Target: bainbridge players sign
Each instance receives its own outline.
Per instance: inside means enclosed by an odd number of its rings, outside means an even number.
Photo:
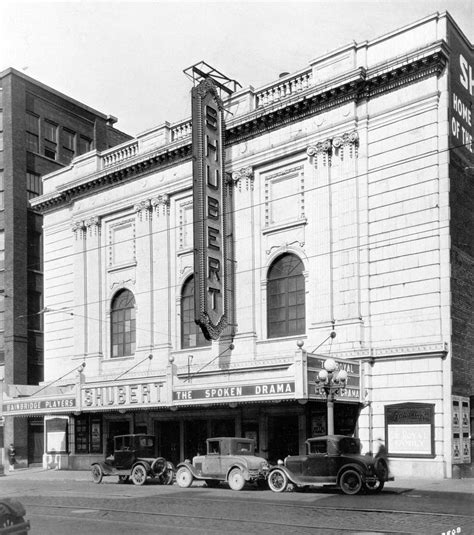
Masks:
[[[230,274],[227,260],[228,238],[227,203],[228,187],[225,181],[224,124],[222,102],[217,92],[216,85],[211,78],[206,78],[192,89],[192,133],[193,155],[193,200],[195,319],[207,339],[218,339],[229,322]]]

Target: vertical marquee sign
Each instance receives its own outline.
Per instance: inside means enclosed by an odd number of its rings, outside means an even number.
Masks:
[[[195,320],[207,339],[218,339],[228,323],[229,307],[229,294],[228,290],[229,278],[227,258],[227,186],[225,180],[225,169],[223,105],[214,82],[211,78],[207,77],[192,89],[193,202],[194,244],[194,288]]]

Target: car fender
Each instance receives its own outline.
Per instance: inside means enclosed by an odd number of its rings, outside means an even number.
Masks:
[[[363,467],[356,463],[347,463],[349,464],[344,464],[340,469],[337,475],[337,481],[339,485],[340,478],[343,473],[344,472],[349,469],[353,469],[359,472],[361,476],[363,482],[365,482],[366,476],[366,471]]]
[[[236,462],[227,470],[226,477],[226,481],[228,480],[230,472],[234,469],[237,468],[242,472],[245,480],[248,481],[251,479],[250,474],[247,467],[242,463],[238,462]]]
[[[304,483],[300,481],[298,477],[297,477],[290,471],[289,471],[285,465],[273,465],[268,472],[267,479],[274,470],[278,469],[285,473],[285,474],[290,482],[297,485],[301,485],[305,484],[307,485],[309,483]]]
[[[147,461],[141,460],[140,461],[136,461],[132,466],[130,470],[130,474],[136,466],[140,465],[144,467],[146,471],[147,475],[151,473],[151,465]]]
[[[100,466],[101,469],[104,476],[112,475],[116,475],[117,471],[117,469],[109,464],[103,461],[99,461],[91,464],[91,468],[96,465]]]
[[[177,465],[175,469],[177,474],[177,471],[182,467],[186,467],[192,474],[194,478],[199,479],[205,479],[202,475],[198,474],[192,463],[191,463],[187,461],[183,461]]]

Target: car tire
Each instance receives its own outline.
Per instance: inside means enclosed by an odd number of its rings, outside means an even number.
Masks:
[[[162,457],[158,457],[153,461],[151,466],[151,470],[154,475],[154,477],[159,477],[164,474],[167,468],[167,463],[166,459]]]
[[[207,479],[209,480],[205,480],[207,487],[211,488],[215,488],[219,486],[220,482],[219,480],[215,480],[213,479],[211,480]]]
[[[267,479],[268,485],[271,490],[278,493],[283,492],[287,489],[289,483],[288,478],[286,474],[283,470],[279,469],[274,469],[276,470],[271,471]]]
[[[373,494],[379,493],[383,490],[385,481],[378,480],[373,483],[370,483],[366,482],[365,484],[365,488],[368,493]]]
[[[383,458],[377,458],[375,462],[374,468],[375,472],[377,475],[378,479],[382,481],[386,481],[389,475],[389,471],[387,463],[385,459]]]
[[[144,466],[142,465],[136,465],[132,470],[131,475],[131,479],[134,485],[143,486],[147,478],[147,472]]]
[[[176,474],[176,480],[178,484],[181,488],[188,488],[192,485],[193,481],[193,476],[191,472],[188,468],[183,466],[179,468]]]
[[[245,485],[245,479],[241,470],[237,468],[233,468],[230,472],[228,476],[228,483],[230,488],[235,491],[239,491],[243,489]]]
[[[103,473],[102,469],[99,464],[98,466],[97,464],[92,466],[91,470],[92,476],[94,483],[99,484],[102,482],[103,477]]]
[[[357,470],[353,469],[347,469],[342,474],[339,481],[339,485],[344,494],[351,495],[357,494],[362,490],[363,484],[361,474]]]

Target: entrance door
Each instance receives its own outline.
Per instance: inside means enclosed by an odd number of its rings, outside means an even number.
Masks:
[[[288,455],[299,455],[298,438],[298,415],[293,415],[285,416],[280,416],[268,417],[268,434],[269,438],[268,445],[268,461],[275,464],[279,459],[283,460]]]
[[[44,425],[42,420],[28,420],[28,465],[35,464],[42,464],[44,449]]]
[[[181,461],[180,456],[180,426],[179,422],[173,421],[164,421],[162,422],[157,422],[157,428],[156,435],[158,439],[158,454],[166,459],[176,465]]]
[[[185,458],[190,459],[198,454],[203,455],[206,453],[207,426],[207,420],[188,420],[184,422],[184,452]]]

